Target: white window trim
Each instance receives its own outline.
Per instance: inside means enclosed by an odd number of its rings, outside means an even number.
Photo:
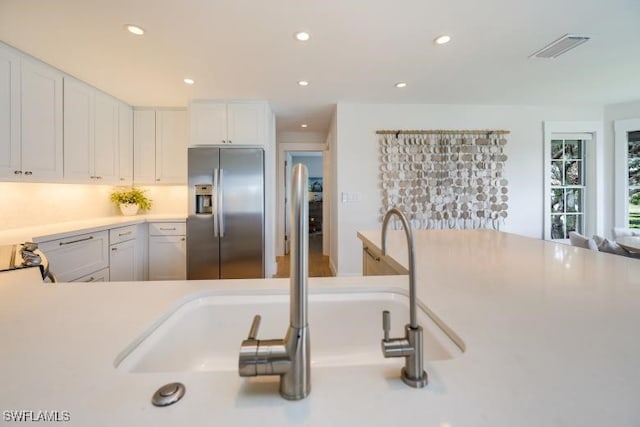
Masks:
[[[554,134],[567,134],[586,133],[592,135],[591,140],[585,143],[586,169],[586,179],[585,183],[587,190],[584,201],[586,218],[585,227],[585,234],[589,236],[593,234],[602,235],[604,215],[603,197],[604,193],[603,160],[604,155],[603,142],[604,128],[602,122],[594,121],[575,121],[568,122],[544,121],[544,157],[543,175],[544,179],[543,212],[543,240],[551,240],[551,223],[550,218],[551,214],[550,193],[551,155],[551,144]]]
[[[628,139],[627,132],[640,130],[640,119],[636,118],[634,119],[614,120],[614,183],[614,227],[628,227],[629,218],[628,213]]]

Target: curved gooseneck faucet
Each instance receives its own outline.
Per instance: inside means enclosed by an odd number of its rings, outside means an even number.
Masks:
[[[299,400],[305,398],[310,392],[310,344],[308,326],[308,203],[308,170],[303,164],[297,164],[293,169],[290,218],[292,240],[290,274],[290,323],[284,339],[256,340],[261,317],[255,316],[247,339],[242,342],[239,357],[239,374],[243,377],[270,375],[280,375],[280,395],[289,400]]]
[[[382,228],[382,255],[386,257],[386,241],[388,224],[394,215],[398,217],[403,225],[407,242],[409,262],[409,275],[410,321],[405,327],[405,338],[389,338],[390,324],[390,314],[387,310],[383,311],[383,325],[384,337],[381,344],[383,354],[385,358],[398,357],[405,357],[405,366],[401,372],[401,377],[404,383],[415,388],[423,388],[429,381],[426,373],[423,369],[423,349],[422,328],[417,322],[417,302],[415,278],[415,260],[413,234],[409,223],[405,215],[398,208],[392,208],[384,216]]]

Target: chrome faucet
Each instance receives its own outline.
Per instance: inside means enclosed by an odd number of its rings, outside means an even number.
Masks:
[[[404,383],[415,388],[421,388],[428,384],[428,378],[426,373],[423,369],[423,349],[422,328],[417,322],[417,303],[415,279],[415,266],[414,245],[412,231],[408,221],[404,214],[398,208],[392,208],[384,216],[382,228],[382,256],[386,255],[386,239],[388,224],[392,216],[396,215],[403,224],[408,247],[409,266],[410,322],[405,327],[405,336],[401,338],[389,338],[390,324],[390,311],[383,311],[383,325],[384,337],[381,343],[382,351],[385,358],[400,357],[405,357],[405,365],[401,372],[401,378]]]
[[[255,316],[247,339],[242,342],[239,357],[239,376],[244,377],[271,375],[280,375],[280,395],[289,400],[299,400],[304,398],[310,393],[310,347],[307,308],[308,296],[308,177],[307,167],[298,163],[293,169],[290,219],[292,241],[290,271],[290,324],[284,339],[256,340],[261,317]]]

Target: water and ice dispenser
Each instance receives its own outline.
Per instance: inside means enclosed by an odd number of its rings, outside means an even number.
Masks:
[[[195,185],[196,209],[196,214],[212,214],[213,186],[210,184],[199,184]]]

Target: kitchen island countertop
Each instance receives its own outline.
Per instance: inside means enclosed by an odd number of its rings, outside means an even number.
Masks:
[[[128,373],[113,367],[117,356],[158,319],[187,298],[221,290],[250,289],[287,289],[287,279],[42,285],[29,282],[0,286],[0,338],[4,344],[0,356],[3,386],[0,392],[0,410],[68,410],[70,421],[64,425],[121,426],[301,425],[366,426],[417,425],[445,427],[470,426],[638,426],[640,422],[640,341],[636,338],[640,319],[640,261],[503,233],[487,231],[427,231],[416,233],[418,297],[464,344],[464,353],[454,359],[424,363],[431,382],[425,389],[410,389],[399,380],[399,372],[383,366],[312,367],[312,390],[309,398],[296,402],[285,401],[277,394],[277,382],[262,379],[246,380],[234,372]],[[407,288],[407,276],[310,278],[311,289],[349,286]],[[184,399],[168,408],[151,407],[150,397],[159,386],[177,380],[188,388]],[[406,252],[403,232],[390,232],[388,246],[390,256],[406,266]],[[359,237],[368,244],[379,247],[380,232],[362,232]],[[392,321],[406,323],[406,316],[397,313]]]

